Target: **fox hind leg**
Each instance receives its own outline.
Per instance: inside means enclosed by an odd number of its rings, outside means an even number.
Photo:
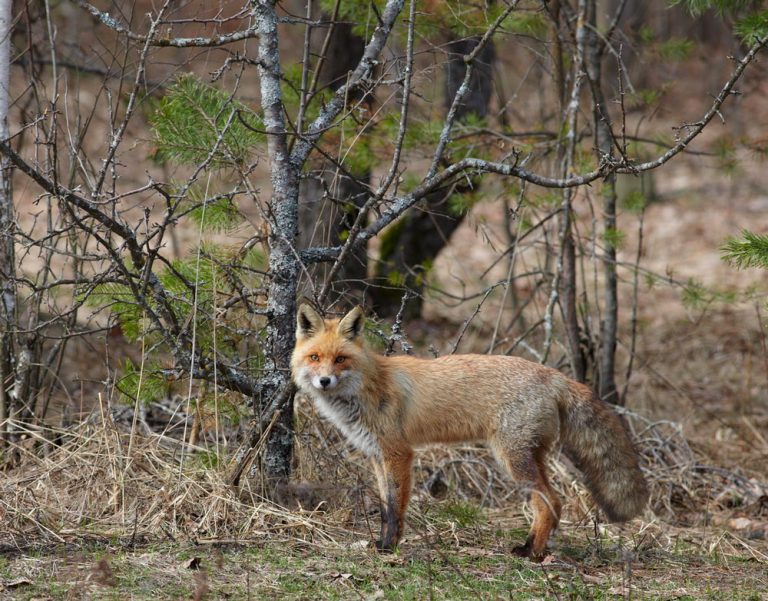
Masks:
[[[515,480],[531,483],[531,505],[533,512],[533,521],[525,544],[515,548],[512,553],[519,556],[539,559],[543,557],[547,542],[551,533],[558,526],[561,513],[562,503],[550,485],[546,467],[546,459],[549,448],[541,447],[522,451],[518,449],[511,451],[505,448],[496,447],[496,453],[503,464]]]
[[[534,558],[542,558],[548,541],[552,531],[556,529],[560,520],[562,503],[550,484],[546,467],[545,455],[540,457],[535,457],[536,473],[531,495],[531,504],[534,514],[534,518],[529,535],[523,550],[528,551],[527,556]]]

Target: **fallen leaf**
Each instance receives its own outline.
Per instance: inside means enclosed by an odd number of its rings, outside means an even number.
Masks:
[[[553,554],[548,554],[548,555],[544,557],[540,563],[542,564],[540,565],[549,565],[555,562],[556,558]]]

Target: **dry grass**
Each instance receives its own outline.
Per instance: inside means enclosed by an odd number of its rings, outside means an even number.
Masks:
[[[650,292],[640,299],[644,306],[626,417],[641,450],[653,497],[645,514],[625,527],[596,524],[591,501],[566,460],[552,461],[555,484],[566,504],[563,522],[544,567],[522,564],[509,557],[509,549],[523,540],[530,520],[524,489],[509,481],[484,447],[434,448],[420,452],[415,469],[416,484],[401,555],[390,559],[375,556],[368,545],[378,531],[377,500],[364,458],[347,452],[336,432],[301,403],[297,421],[296,484],[281,495],[282,506],[263,499],[259,482],[243,478],[238,489],[229,485],[230,462],[239,450],[200,440],[196,446],[133,425],[118,409],[99,399],[87,420],[75,426],[28,429],[26,439],[16,446],[18,461],[0,475],[0,552],[13,559],[0,564],[0,591],[16,578],[64,583],[65,598],[101,598],[93,590],[121,591],[111,598],[145,598],[130,574],[141,574],[168,593],[162,598],[188,598],[209,586],[209,599],[232,589],[234,598],[246,598],[252,586],[256,598],[366,598],[383,590],[392,598],[426,598],[436,590],[454,591],[443,598],[491,597],[530,598],[628,598],[635,591],[650,599],[761,599],[768,588],[764,569],[768,559],[768,375],[763,346],[765,338],[754,306],[709,308],[703,312],[668,311],[674,300],[666,299],[661,318]],[[201,557],[208,581],[195,580],[184,561]],[[319,582],[315,596],[291,591]],[[218,552],[226,556],[225,567],[218,568]],[[507,593],[508,580],[522,593]],[[99,561],[106,555],[113,576]],[[183,402],[177,418],[184,423]]]
[[[19,464],[5,474],[0,486],[0,535],[6,550],[66,543],[78,544],[90,540],[118,540],[130,544],[161,540],[250,539],[288,533],[304,533],[320,542],[331,541],[346,531],[318,521],[310,514],[286,510],[264,500],[246,485],[237,489],[226,484],[227,468],[211,466],[216,458],[206,449],[185,444],[165,435],[134,432],[113,421],[106,411],[68,430],[51,428],[29,432],[30,438],[15,448],[22,454]]]
[[[347,450],[335,431],[301,402],[297,419],[296,484],[281,496],[283,507],[260,497],[260,483],[244,477],[237,488],[228,484],[236,448],[215,445],[203,435],[195,446],[180,442],[182,427],[160,434],[133,426],[130,410],[99,399],[89,417],[77,426],[28,429],[26,438],[15,447],[17,459],[0,477],[0,581],[13,598],[219,598],[227,594],[235,598],[330,598],[432,598],[590,599],[639,598],[652,599],[764,599],[768,558],[768,490],[766,377],[761,332],[753,308],[716,310],[642,331],[629,395],[634,409],[624,412],[641,451],[653,495],[646,513],[625,527],[595,523],[591,501],[565,458],[552,461],[555,485],[566,502],[563,522],[546,563],[539,567],[510,558],[509,550],[524,539],[530,518],[523,488],[508,480],[484,447],[434,448],[420,452],[415,469],[416,483],[403,546],[395,558],[377,556],[369,547],[378,530],[377,500],[365,459]],[[205,580],[185,563],[191,559],[200,564]],[[186,421],[182,402],[176,419]]]
[[[365,461],[356,455],[343,460],[342,442],[312,415],[299,420],[305,426],[298,445],[299,483],[291,495],[282,495],[288,509],[263,499],[256,491],[256,483],[244,477],[238,489],[227,483],[230,466],[217,460],[214,452],[164,435],[133,432],[112,420],[108,411],[101,411],[83,424],[69,429],[28,430],[29,438],[17,447],[22,456],[17,466],[5,473],[0,485],[0,536],[7,550],[59,544],[78,544],[91,539],[116,540],[131,544],[163,540],[252,540],[279,537],[317,545],[344,544],[370,535],[376,523],[374,495],[369,493],[370,479]],[[624,410],[644,458],[644,467],[652,488],[650,508],[634,527],[641,533],[652,524],[681,525],[692,524],[700,526],[738,514],[758,521],[765,517],[768,484],[739,470],[713,465],[690,445],[679,424],[669,420],[653,421]],[[454,449],[436,448],[421,452],[416,465],[417,483],[411,521],[417,539],[435,536],[442,523],[429,521],[429,507],[440,503],[427,497],[450,497],[452,503],[465,502],[475,507],[517,511],[525,491],[510,481],[493,460],[487,448],[463,447]],[[564,529],[571,523],[589,523],[593,504],[564,457],[551,463],[560,494],[568,500]],[[517,513],[518,527],[524,527],[527,516]],[[759,550],[754,557],[766,558]],[[325,486],[310,484],[324,480]]]

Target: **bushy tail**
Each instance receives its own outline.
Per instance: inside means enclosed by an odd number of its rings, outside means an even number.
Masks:
[[[565,453],[582,473],[586,486],[595,500],[612,522],[627,521],[643,511],[649,496],[647,485],[638,464],[639,456],[633,445],[627,428],[617,413],[607,404],[597,399],[588,387],[579,384],[571,387],[568,400],[565,404],[565,420],[562,437]]]

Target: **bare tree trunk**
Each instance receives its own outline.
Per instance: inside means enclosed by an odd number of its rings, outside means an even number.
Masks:
[[[369,195],[370,172],[351,175],[340,173],[330,162],[311,171],[300,183],[299,226],[299,249],[314,246],[336,246],[342,243],[344,234],[349,231]],[[352,251],[343,266],[337,272],[331,285],[332,293],[327,302],[332,305],[338,298],[346,298],[350,302],[362,302],[366,294],[368,270],[367,245],[361,245]],[[319,264],[311,270],[313,282],[322,282],[327,279],[330,268],[329,264]]]
[[[612,234],[616,231],[616,177],[614,173],[610,173],[604,178],[602,187],[603,209],[604,243],[603,268],[605,277],[603,317],[600,325],[601,330],[598,365],[595,387],[600,398],[611,403],[619,403],[619,398],[615,378],[615,356],[617,340],[618,302],[618,285],[616,269],[616,249],[615,238]],[[612,161],[614,156],[614,142],[608,110],[602,85],[602,67],[604,44],[598,36],[597,31],[595,1],[591,0],[588,4],[587,18],[589,25],[587,37],[586,60],[586,69],[591,87],[593,99],[593,117],[595,125],[595,143],[600,162]]]
[[[569,205],[564,213],[562,229],[563,235],[563,255],[560,300],[570,355],[573,378],[580,382],[586,381],[587,367],[586,357],[581,342],[581,331],[578,320],[577,299],[577,286],[576,255],[571,222],[570,191],[566,191],[569,198],[563,203]]]
[[[15,327],[16,305],[14,239],[14,214],[11,187],[11,171],[10,160],[5,153],[0,158],[0,281],[0,361],[0,447],[4,446],[9,432],[6,421],[13,413],[11,390],[14,382],[13,369],[13,332]],[[10,92],[10,54],[12,23],[12,0],[0,0],[0,139],[9,140],[8,116]]]
[[[615,355],[617,343],[618,301],[616,262],[616,249],[611,237],[607,237],[605,244],[603,263],[605,281],[603,317],[601,325],[601,338],[599,364],[599,369],[597,377],[597,390],[600,397],[607,402],[618,404],[619,400],[615,378]],[[603,207],[604,231],[616,231],[616,210],[615,175],[612,174],[605,179],[603,186]],[[600,136],[600,127],[596,135]]]
[[[254,14],[259,33],[259,66],[261,97],[271,173],[272,194],[269,203],[269,213],[271,217],[269,239],[270,253],[269,260],[270,280],[267,310],[268,318],[266,348],[267,363],[263,396],[258,408],[262,410],[274,400],[280,399],[279,415],[273,424],[263,462],[264,472],[269,480],[287,479],[290,475],[293,443],[293,396],[283,394],[290,381],[290,357],[295,341],[296,294],[300,265],[295,248],[298,231],[298,170],[290,161],[280,85],[280,57],[278,43],[276,0],[261,0],[254,5]]]
[[[557,300],[561,309],[568,346],[572,375],[578,381],[585,382],[587,372],[587,360],[581,342],[581,331],[578,320],[577,293],[576,252],[573,236],[572,217],[573,189],[563,188],[562,195],[559,234],[561,247],[545,319],[547,324],[546,331],[544,361],[548,356],[551,349],[554,305]],[[564,143],[558,151],[562,172],[565,176],[572,170],[575,159],[578,133],[577,129],[583,79],[584,49],[586,28],[583,17],[586,11],[585,0],[580,0],[578,4],[579,17],[577,22],[575,54],[573,60],[571,94],[564,111],[565,129]],[[559,13],[554,13],[553,22],[556,29],[560,27]],[[559,93],[565,88],[562,81]]]
[[[403,217],[403,223],[386,233],[377,270],[377,284],[382,284],[373,291],[374,304],[379,315],[392,317],[399,309],[404,288],[421,292],[424,288],[429,264],[446,245],[454,231],[461,225],[465,213],[455,214],[450,210],[448,201],[452,195],[467,192],[472,188],[452,186],[432,193]],[[487,117],[493,89],[492,78],[495,46],[488,42],[477,56],[469,85],[469,92],[458,107],[456,115],[459,121],[471,115],[481,118]],[[445,70],[444,102],[448,111],[464,79],[467,68],[464,57],[470,54],[480,42],[480,37],[452,40],[447,46],[448,60]],[[407,306],[405,313],[407,317],[416,317],[421,314],[422,296],[417,293]],[[396,283],[402,283],[402,288]]]
[[[488,111],[493,89],[492,75],[493,71],[493,63],[496,57],[494,44],[488,42],[477,57],[474,69],[470,81],[470,91],[458,107],[457,118],[460,120],[470,115],[474,115],[479,118],[486,118]],[[479,36],[465,39],[452,40],[447,47],[449,58],[446,68],[446,75],[444,99],[446,112],[450,107],[463,81],[467,68],[464,57],[470,54],[480,42]]]

